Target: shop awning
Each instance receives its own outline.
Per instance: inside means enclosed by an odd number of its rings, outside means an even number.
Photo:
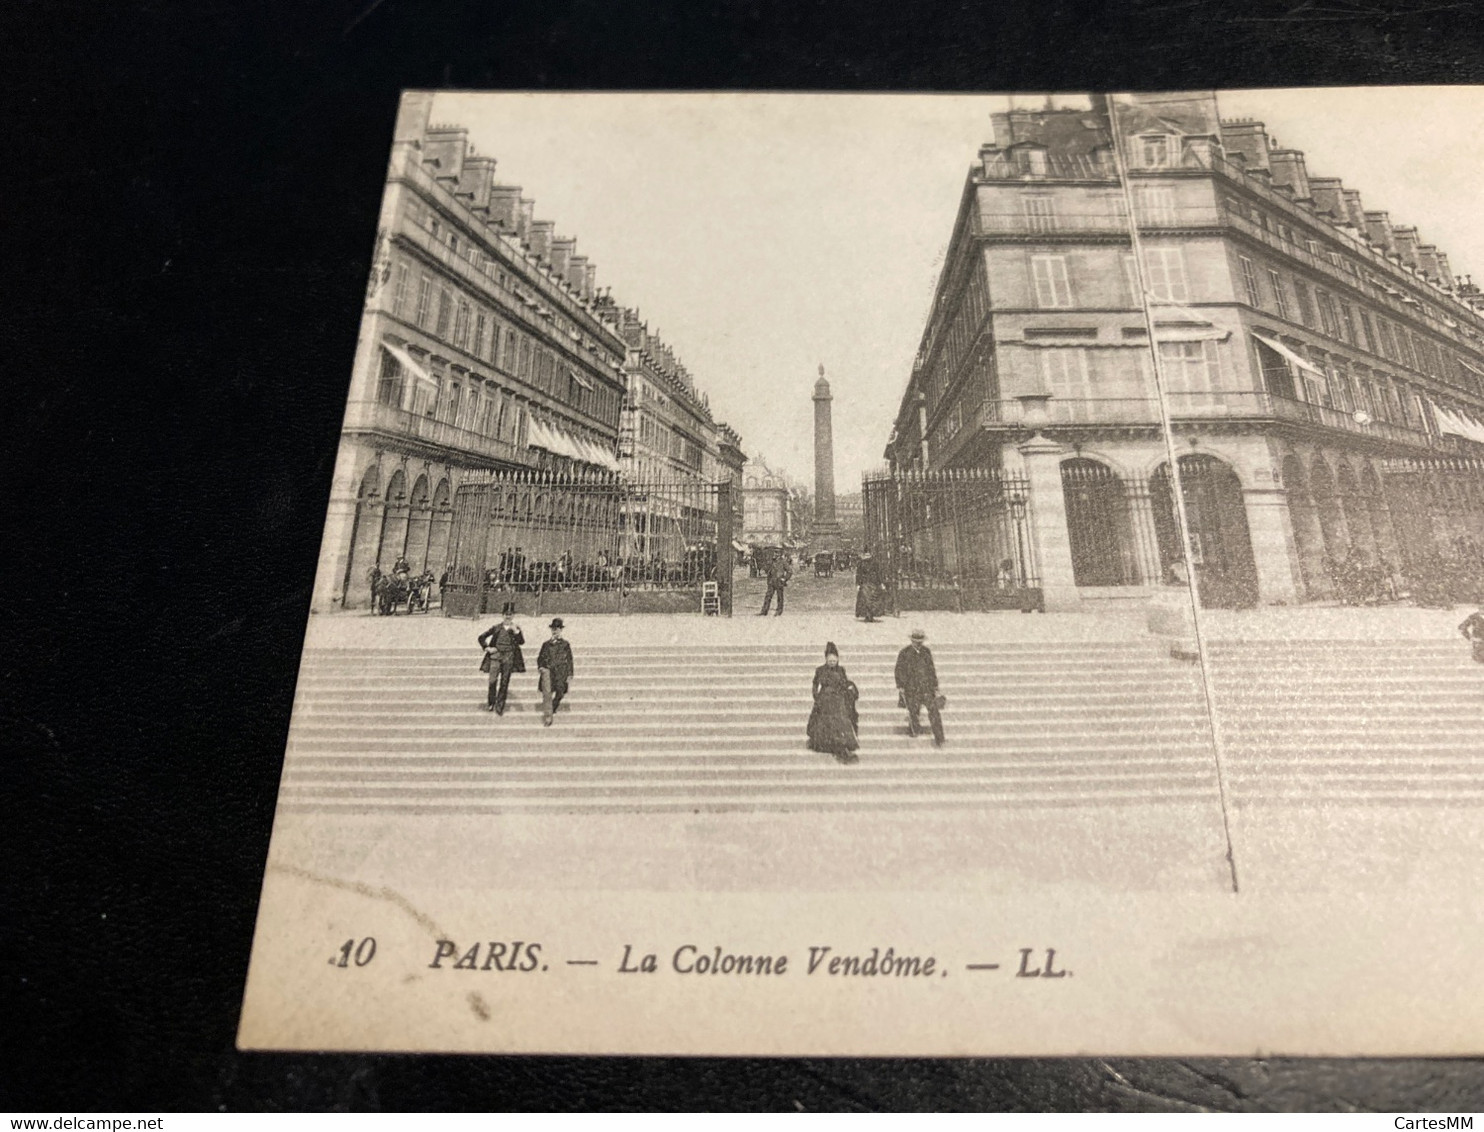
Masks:
[[[1253,329],[1252,334],[1254,338],[1278,353],[1293,365],[1321,377],[1325,377],[1323,371],[1297,353],[1281,341],[1275,337]]]
[[[1484,425],[1461,413],[1456,413],[1435,404],[1432,406],[1434,415],[1438,423],[1440,432],[1454,435],[1484,444]]]
[[[579,371],[574,368],[569,367],[568,371],[573,380],[577,382],[582,388],[589,390],[593,390],[593,385]]]

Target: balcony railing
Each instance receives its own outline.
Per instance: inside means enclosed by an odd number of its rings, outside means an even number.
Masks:
[[[478,458],[531,467],[537,466],[537,458],[527,449],[430,416],[416,414],[398,407],[374,401],[350,401],[345,418],[345,432],[372,431],[400,439],[416,440],[441,449],[449,449]]]
[[[1256,391],[1205,391],[1168,393],[1172,418],[1177,421],[1234,420],[1281,420],[1308,424],[1413,447],[1453,452],[1459,448],[1454,439],[1376,419],[1363,424],[1344,410]],[[1160,418],[1158,403],[1154,398],[1052,399],[1047,404],[1028,407],[1019,400],[983,402],[978,421],[985,427],[1022,429],[1077,424],[1144,426],[1156,426]]]

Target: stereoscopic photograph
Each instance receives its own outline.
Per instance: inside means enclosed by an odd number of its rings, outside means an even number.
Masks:
[[[1461,1054],[1484,1048],[1484,977],[1476,963],[1484,905],[1484,307],[1478,88],[1404,88],[954,95],[404,93],[396,122],[328,506],[239,1036],[243,1048],[695,1054]]]

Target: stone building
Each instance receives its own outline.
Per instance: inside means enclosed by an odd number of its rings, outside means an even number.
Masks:
[[[765,547],[782,547],[790,542],[792,535],[791,495],[787,479],[783,474],[773,471],[759,455],[748,460],[743,469],[743,527],[742,542],[750,546]]]
[[[1160,409],[1161,393],[1172,423],[1195,571],[1207,604],[1284,603],[1331,597],[1346,570],[1413,579],[1441,556],[1476,555],[1484,536],[1484,328],[1480,290],[1453,272],[1446,254],[1334,177],[1310,174],[1302,152],[1279,145],[1258,121],[1222,121],[1211,92],[1092,98],[1089,109],[1012,110],[993,116],[994,137],[969,172],[936,295],[885,455],[893,470],[994,469],[1027,484],[1031,560],[1051,605],[1072,608],[1090,599],[1132,595],[1160,581],[1183,552]],[[974,555],[962,552],[946,571],[972,573]],[[1130,200],[1137,223],[1139,262],[1127,217]]]
[[[376,254],[353,371],[314,598],[316,611],[366,605],[369,571],[405,559],[413,571],[441,572],[448,549],[452,498],[469,473],[497,471],[616,474],[619,419],[625,393],[625,342],[596,305],[594,266],[548,221],[539,220],[519,188],[496,182],[494,159],[474,153],[463,127],[430,125],[431,93],[405,94],[399,112],[378,229]]]

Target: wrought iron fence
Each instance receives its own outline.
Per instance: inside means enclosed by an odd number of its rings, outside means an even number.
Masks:
[[[1041,605],[1039,581],[1026,522],[1030,506],[1029,484],[1023,476],[994,469],[954,469],[923,472],[900,471],[869,474],[863,480],[866,545],[878,562],[889,608],[894,610],[1035,608]]]
[[[486,473],[460,485],[455,493],[449,554],[451,565],[444,603],[446,614],[470,616],[497,611],[509,601],[522,613],[635,612],[700,612],[711,582],[720,612],[730,613],[733,524],[731,485],[678,478],[638,483],[607,474],[514,473]]]

